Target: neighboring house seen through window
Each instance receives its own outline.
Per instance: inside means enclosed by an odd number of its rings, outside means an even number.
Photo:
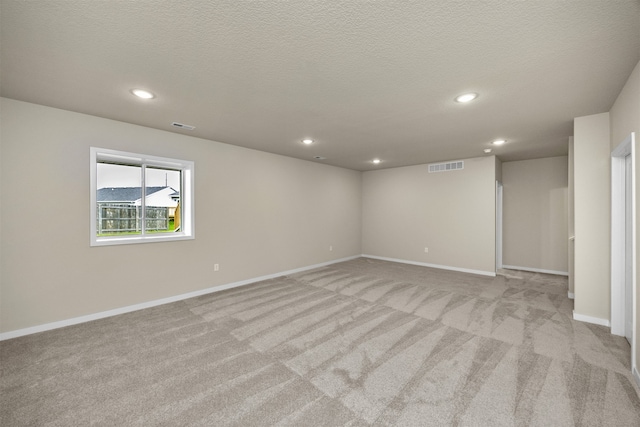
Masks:
[[[189,239],[194,238],[193,227],[193,162],[91,147],[91,246]]]

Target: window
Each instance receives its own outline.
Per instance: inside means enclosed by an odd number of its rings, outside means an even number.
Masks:
[[[91,246],[139,243],[190,239],[194,239],[194,201],[193,197],[194,177],[194,163],[190,161],[178,160],[98,148],[92,147],[90,151],[91,163],[90,185],[91,189]]]

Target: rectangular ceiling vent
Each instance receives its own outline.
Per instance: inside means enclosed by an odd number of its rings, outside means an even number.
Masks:
[[[173,121],[172,126],[183,129],[189,130],[193,130],[196,128],[193,126],[176,122],[174,122]]]
[[[462,170],[464,167],[464,161],[455,161],[453,162],[442,163],[436,164],[429,164],[429,173],[441,172],[445,172],[457,170]]]

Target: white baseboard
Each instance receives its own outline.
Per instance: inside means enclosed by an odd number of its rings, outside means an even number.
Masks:
[[[261,281],[305,271],[333,264],[360,258],[360,255],[357,255],[299,268],[222,285],[174,296],[146,302],[69,319],[35,326],[8,332],[0,333],[0,341],[60,328],[114,316],[178,301],[242,286]]]
[[[571,299],[575,299],[575,294],[571,292],[568,292],[568,298]]]
[[[567,276],[569,275],[569,273],[565,271],[561,271],[541,269],[526,267],[508,265],[504,265],[501,267],[505,269],[518,270],[532,272],[547,274]]]
[[[362,257],[387,261],[421,266],[426,267],[448,270],[466,273],[482,275],[486,276],[495,277],[496,273],[492,271],[485,271],[454,267],[434,264],[391,258],[375,256],[374,255],[362,254]]]
[[[595,324],[603,326],[610,327],[610,321],[607,319],[598,318],[586,315],[579,314],[574,311],[573,312],[573,319],[578,321]]]

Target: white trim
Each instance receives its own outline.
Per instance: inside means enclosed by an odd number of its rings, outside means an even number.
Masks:
[[[574,298],[575,300],[575,294],[569,291],[568,294],[568,298],[573,300]]]
[[[573,318],[574,320],[588,323],[595,324],[608,327],[610,326],[610,321],[606,319],[598,318],[586,315],[579,314],[574,311],[573,312]]]
[[[637,386],[640,387],[640,374],[637,369],[636,366],[633,366],[632,371],[633,376],[635,380]]]
[[[381,260],[386,261],[395,262],[420,266],[454,271],[466,273],[482,275],[486,276],[495,277],[497,273],[490,271],[485,271],[454,267],[434,264],[412,261],[400,259],[383,257],[375,256],[374,255],[362,254],[362,257]]]
[[[503,265],[502,268],[507,269],[518,270],[532,272],[547,274],[566,276],[570,275],[569,274],[569,273],[565,271],[561,271],[542,269],[533,268],[507,265]]]
[[[360,258],[360,255],[357,255],[326,262],[267,275],[245,280],[212,287],[179,295],[146,302],[69,319],[3,333],[0,333],[0,341],[65,327],[105,318],[140,310],[183,300],[203,295],[221,291],[246,285],[261,281],[301,272],[338,263]]]

